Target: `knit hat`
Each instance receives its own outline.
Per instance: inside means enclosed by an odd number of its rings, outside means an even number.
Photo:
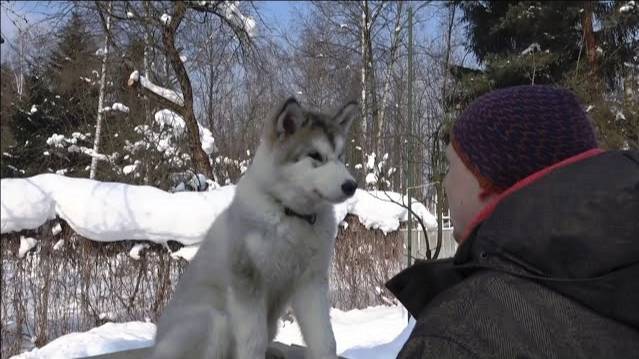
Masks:
[[[503,191],[522,179],[546,167],[591,149],[598,147],[594,131],[589,119],[576,96],[568,90],[546,86],[517,86],[496,90],[482,96],[471,103],[454,124],[451,133],[452,145],[458,155],[479,181],[482,189],[498,193]]]

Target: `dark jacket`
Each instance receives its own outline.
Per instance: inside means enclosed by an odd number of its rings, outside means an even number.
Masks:
[[[610,151],[557,169],[502,199],[488,218],[482,222],[460,246],[454,258],[429,263],[419,262],[390,280],[386,285],[417,320],[415,329],[399,354],[398,358],[639,358],[639,151]]]

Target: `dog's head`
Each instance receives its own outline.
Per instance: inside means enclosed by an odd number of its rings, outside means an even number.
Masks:
[[[356,182],[344,165],[344,153],[347,143],[347,135],[353,120],[358,111],[358,105],[354,102],[348,103],[333,115],[329,115],[305,110],[294,98],[290,98],[281,105],[273,118],[268,121],[263,134],[261,148],[254,163],[256,174],[265,189],[286,206],[299,213],[308,214],[315,212],[319,205],[330,203],[339,203],[352,196],[357,188]]]

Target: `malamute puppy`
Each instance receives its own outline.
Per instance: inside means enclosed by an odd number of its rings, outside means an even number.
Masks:
[[[349,103],[332,116],[305,110],[293,97],[281,105],[273,118],[268,120],[253,162],[236,187],[236,194],[230,206],[215,221],[195,257],[189,265],[158,325],[153,358],[208,358],[264,359],[268,343],[276,336],[278,319],[287,305],[291,304],[309,351],[309,358],[336,358],[335,341],[329,318],[328,273],[337,229],[333,206],[353,195],[357,186],[343,162],[349,128],[358,110],[357,104]]]

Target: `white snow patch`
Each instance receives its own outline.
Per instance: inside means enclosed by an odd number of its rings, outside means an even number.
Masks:
[[[165,13],[160,17],[160,21],[166,26],[167,25],[171,22],[171,16]]]
[[[135,260],[139,260],[140,258],[140,253],[144,250],[150,247],[149,244],[143,243],[138,243],[133,246],[129,253],[129,256]]]
[[[23,259],[25,255],[32,249],[37,245],[37,241],[34,238],[21,236],[20,239],[20,244],[18,253],[18,257]]]
[[[55,236],[62,232],[62,228],[60,224],[61,223],[57,223],[52,227],[51,232],[52,230],[52,235]]]
[[[635,5],[635,3],[634,1],[630,1],[624,5],[620,7],[619,12],[622,13],[626,13],[630,12],[634,9]]]
[[[129,322],[127,323],[107,323],[101,326],[82,333],[71,333],[58,338],[41,348],[12,357],[15,359],[56,359],[79,358],[120,351],[129,350],[152,346],[156,328],[153,323],[137,322]]]
[[[130,111],[128,107],[121,103],[117,103],[117,102],[111,106],[112,110],[117,111],[119,111],[125,113],[129,113],[129,111]]]
[[[184,259],[188,261],[191,261],[197,253],[199,249],[199,245],[192,245],[188,246],[185,246],[176,251],[171,253],[171,257],[175,259],[179,259],[180,258]]]
[[[365,180],[367,185],[373,185],[377,183],[377,176],[373,173],[368,173]]]
[[[237,6],[237,2],[226,1],[219,4],[219,8],[222,12],[222,16],[223,16],[231,23],[235,26],[241,28],[247,33],[250,38],[254,38],[257,34],[256,21],[252,17],[243,15]]]
[[[181,137],[185,132],[186,128],[186,124],[183,118],[179,114],[167,109],[159,110],[155,115],[155,121],[159,124],[162,129],[167,125],[170,125],[173,129],[175,137]],[[198,123],[199,134],[203,150],[209,155],[216,151],[215,141],[211,131]]]
[[[130,80],[139,81],[140,85],[144,87],[150,91],[163,98],[180,106],[184,106],[184,102],[182,94],[172,90],[161,87],[153,83],[144,76],[139,74],[136,70],[130,76]]]
[[[137,82],[138,81],[139,81],[140,76],[139,71],[135,70],[130,75],[129,80]]]
[[[61,249],[64,245],[65,241],[63,239],[59,239],[55,244],[53,248],[54,251],[57,251]]]
[[[535,42],[535,43],[530,44],[528,48],[527,48],[521,52],[521,55],[527,55],[527,54],[541,51],[540,45],[539,44]]]

